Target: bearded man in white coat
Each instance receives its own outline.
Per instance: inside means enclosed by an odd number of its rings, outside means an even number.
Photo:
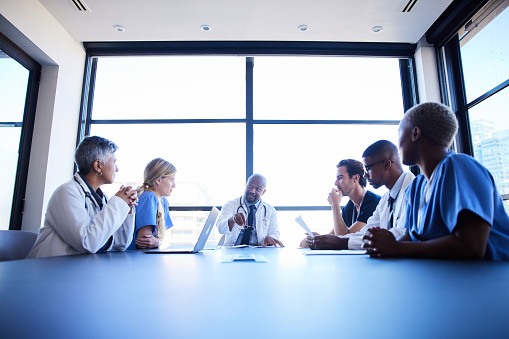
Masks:
[[[253,174],[248,178],[244,195],[228,202],[222,208],[219,216],[216,225],[220,233],[225,235],[224,246],[246,245],[257,246],[277,246],[284,247],[282,243],[279,239],[280,234],[278,226],[277,213],[274,207],[265,202],[261,198],[266,191],[267,181],[264,176],[257,174]]]

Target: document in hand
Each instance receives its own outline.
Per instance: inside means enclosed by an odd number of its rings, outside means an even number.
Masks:
[[[309,228],[302,218],[303,217],[299,215],[295,220],[306,232],[307,234],[313,238],[314,238],[314,235]]]

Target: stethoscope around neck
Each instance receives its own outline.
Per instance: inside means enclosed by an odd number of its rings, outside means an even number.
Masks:
[[[101,207],[96,200],[92,195],[90,192],[86,191],[79,181],[75,177],[73,178],[83,191],[85,195],[92,203],[94,205],[101,210],[102,209],[102,205]],[[88,210],[88,205],[86,199],[85,200],[85,209]],[[104,198],[106,203],[107,203],[107,200],[105,196]]]
[[[236,213],[239,213],[239,209],[242,208],[247,216],[248,214],[247,210],[246,209],[242,203],[242,197],[243,196],[239,197],[239,205],[237,209]],[[265,221],[269,220],[267,218],[267,209],[265,205],[266,204],[261,203],[262,206],[263,204],[264,210],[264,216],[263,220]]]

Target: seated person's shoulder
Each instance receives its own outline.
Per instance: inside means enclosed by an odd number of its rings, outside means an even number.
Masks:
[[[368,190],[365,195],[364,200],[366,202],[373,201],[377,203],[381,198],[380,196]]]
[[[138,198],[138,204],[145,202],[157,202],[157,197],[155,193],[150,191],[144,191]]]

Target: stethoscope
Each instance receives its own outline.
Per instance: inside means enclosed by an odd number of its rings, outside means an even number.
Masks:
[[[247,216],[248,214],[248,213],[246,209],[242,203],[242,195],[239,199],[239,205],[237,209],[236,213],[239,213],[239,209],[242,208]],[[267,209],[265,205],[262,201],[261,205],[263,205],[264,209],[264,216],[263,221],[266,222],[268,221],[267,214]]]
[[[98,207],[100,211],[101,209],[101,208],[98,204],[95,199],[90,192],[86,191],[84,188],[76,178],[77,177],[72,178],[75,180],[83,191],[86,197],[87,198],[92,202],[92,204],[96,206],[97,209]],[[85,208],[88,212],[88,207],[87,200],[86,198],[85,200]],[[107,200],[105,196],[104,198],[106,203],[107,203]]]

